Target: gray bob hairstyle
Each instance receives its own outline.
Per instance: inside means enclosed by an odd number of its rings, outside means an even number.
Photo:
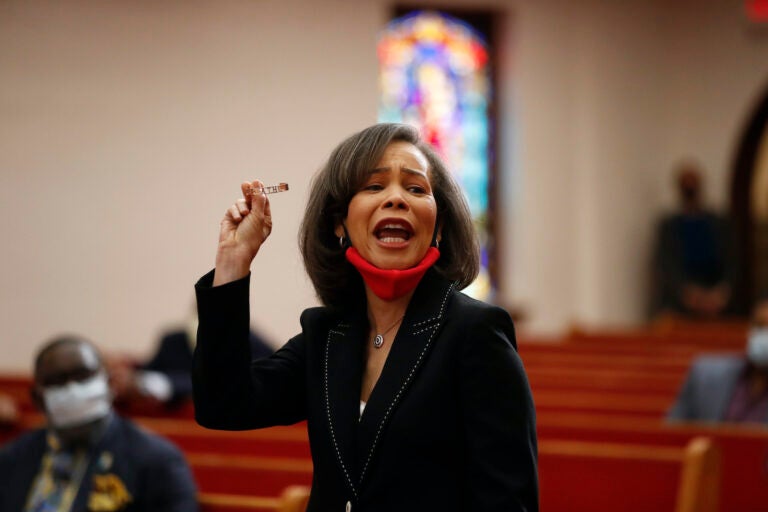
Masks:
[[[334,229],[346,218],[349,204],[352,198],[360,189],[390,143],[401,141],[411,143],[423,153],[429,164],[428,174],[437,206],[437,222],[442,226],[441,255],[435,266],[436,270],[450,280],[456,281],[459,289],[467,287],[479,273],[479,244],[467,203],[462,192],[432,147],[422,140],[416,128],[406,124],[380,123],[352,135],[336,147],[325,164],[314,177],[310,189],[310,193],[299,235],[299,243],[306,269],[319,298],[325,306],[342,307],[360,302],[364,290],[362,280],[358,272],[346,259]]]

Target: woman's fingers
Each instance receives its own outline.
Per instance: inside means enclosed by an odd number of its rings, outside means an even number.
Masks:
[[[235,223],[239,223],[243,218],[237,204],[234,204],[227,209],[226,215],[232,219]]]
[[[250,207],[253,191],[253,186],[251,182],[243,182],[241,185],[241,191],[246,202]]]
[[[264,183],[259,180],[255,180],[248,184],[248,202],[252,209],[257,209],[260,211],[265,211],[265,203],[268,203],[266,194],[263,191]]]
[[[264,204],[263,209],[265,217],[267,217],[271,219],[271,211],[270,202],[268,197],[267,194],[263,193],[261,195],[263,198]]]
[[[263,183],[257,179],[251,182],[242,182],[241,187],[243,197],[238,199],[228,208],[222,223],[220,241],[226,240],[237,241],[251,247],[254,254],[271,232],[272,223],[270,206],[267,196],[263,191]]]
[[[236,200],[235,205],[237,208],[241,216],[246,216],[249,212],[250,210],[248,204],[246,203],[246,199],[242,198]]]

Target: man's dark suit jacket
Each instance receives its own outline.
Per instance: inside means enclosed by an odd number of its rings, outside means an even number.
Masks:
[[[694,361],[683,385],[673,406],[668,413],[668,419],[674,421],[694,421],[721,422],[725,420],[736,387],[748,364],[746,357],[742,356],[719,354],[701,355]],[[763,421],[768,426],[768,414]]]
[[[92,450],[87,471],[73,505],[72,512],[86,512],[95,475],[115,474],[122,482],[134,500],[120,512],[192,512],[198,510],[195,484],[190,470],[180,451],[168,441],[157,436],[143,431],[129,421],[114,414],[103,437]],[[17,512],[23,511],[32,485],[40,469],[41,461],[47,449],[46,431],[42,429],[29,432],[5,445],[0,452],[0,511]]]
[[[161,339],[157,351],[149,362],[143,365],[141,369],[163,373],[171,381],[172,395],[168,402],[171,406],[182,402],[190,397],[192,390],[191,374],[193,353],[193,346],[185,330],[167,332]],[[251,331],[248,335],[253,359],[270,356],[273,351],[258,335]]]
[[[415,291],[381,375],[360,418],[359,412],[365,345],[369,336],[364,303],[356,311],[340,312],[324,308],[307,309],[301,316],[302,332],[269,358],[251,362],[248,351],[249,278],[211,288],[212,273],[202,278],[197,287],[200,322],[193,374],[196,419],[208,428],[239,430],[294,423],[307,418],[314,470],[309,512],[357,511],[538,511],[537,451],[534,409],[529,385],[516,349],[512,322],[507,312],[472,299],[454,290],[454,285],[430,270]]]
[[[720,284],[734,285],[736,280],[736,259],[730,226],[726,218],[706,211],[694,216],[681,213],[670,214],[662,218],[656,228],[656,238],[653,259],[654,275],[651,302],[651,313],[656,314],[667,310],[682,313],[690,313],[682,301],[684,286],[691,283],[708,289]],[[704,231],[702,235],[710,244],[699,241],[705,245],[697,251],[707,253],[710,257],[708,261],[702,264],[704,268],[699,268],[686,261],[686,254],[684,238],[685,224],[692,220],[701,224],[697,228]]]

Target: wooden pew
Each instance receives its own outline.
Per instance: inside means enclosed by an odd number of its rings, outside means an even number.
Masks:
[[[147,429],[171,440],[187,453],[200,453],[214,451],[219,454],[293,457],[300,458],[310,458],[309,442],[305,423],[289,426],[282,426],[246,431],[226,431],[206,429],[189,420],[142,418],[137,421]]]
[[[538,390],[534,388],[533,393],[534,402],[537,411],[575,411],[595,413],[612,413],[651,418],[663,418],[672,402],[669,396],[656,396],[639,393],[633,395],[619,391],[610,392],[606,391],[595,392],[583,391],[576,391],[568,389]]]
[[[701,350],[740,350],[745,346],[748,323],[744,321],[737,322],[727,325],[705,321],[703,322],[679,322],[675,324],[659,324],[629,329],[590,329],[579,326],[573,326],[566,337],[570,342],[582,344],[593,343],[620,343],[628,345],[654,345],[658,346],[679,345],[688,345],[696,347]]]
[[[205,493],[199,495],[199,502],[202,512],[304,512],[308,503],[310,488],[302,486],[290,486],[283,491],[279,497],[267,497],[259,496]]]
[[[688,369],[694,354],[679,355],[675,354],[661,356],[657,353],[641,354],[613,354],[600,351],[595,352],[569,353],[561,350],[539,351],[521,351],[521,357],[526,367],[564,367],[589,369],[600,368],[625,369],[645,370],[655,372],[660,371],[674,374],[685,373]]]
[[[613,414],[589,414],[581,412],[562,412],[540,411],[538,415],[539,438],[543,448],[550,439],[604,443],[656,445],[681,449],[693,438],[699,435],[711,436],[723,450],[723,488],[724,503],[737,503],[744,510],[759,510],[754,504],[768,502],[768,477],[762,463],[768,460],[768,430],[729,427],[721,428],[706,425],[684,426],[665,425],[660,419]],[[303,452],[308,458],[308,443],[304,426],[277,427],[255,431],[237,432],[212,431],[177,420],[140,419],[140,423],[163,435],[167,435],[188,452],[190,447],[197,452],[201,447],[232,454],[263,456],[302,457],[296,447],[304,444]],[[183,441],[185,436],[193,437],[199,435],[199,440]],[[262,446],[268,446],[266,451],[260,451]],[[268,465],[270,460],[260,460]]]
[[[30,392],[32,384],[32,379],[28,374],[16,373],[5,373],[0,376],[0,393],[9,396],[16,404],[21,414],[35,411]]]
[[[716,512],[718,496],[719,453],[707,438],[695,438],[684,448],[631,444],[602,443],[564,440],[541,440],[539,446],[540,509],[552,512],[597,512],[604,511],[641,512],[653,511],[696,512]]]
[[[613,512],[617,510],[624,512],[670,511],[681,512],[715,512],[717,490],[717,452],[707,440],[700,439],[686,448],[660,446],[545,439],[539,443],[539,468],[542,510],[553,512]],[[276,495],[286,486],[299,483],[305,485],[311,482],[312,470],[310,461],[305,459],[255,457],[191,453],[187,455],[201,489],[205,493],[256,493],[260,495]]]
[[[652,374],[631,370],[617,370],[609,368],[597,370],[586,370],[581,368],[561,367],[527,367],[526,371],[530,384],[534,390],[557,389],[565,389],[587,391],[624,391],[630,393],[639,392],[649,394],[656,394],[674,398],[683,382],[685,375],[666,375]]]
[[[690,357],[705,350],[695,345],[685,344],[678,344],[634,343],[626,343],[619,340],[611,340],[607,339],[591,342],[580,341],[563,338],[540,340],[529,338],[523,338],[517,341],[520,354],[534,353],[546,353],[557,352],[565,354],[592,354],[638,356],[650,356],[662,354],[678,357]]]
[[[632,417],[624,415],[590,414],[579,412],[554,412],[542,411],[536,416],[539,440],[555,438],[589,442],[624,443],[634,443],[681,448],[698,436],[707,436],[720,449],[722,474],[720,482],[721,498],[720,512],[752,512],[765,511],[768,500],[768,429],[757,426],[699,424],[668,424],[658,419]]]
[[[266,496],[278,496],[286,488],[293,485],[311,486],[313,469],[311,460],[306,458],[268,457],[237,455],[226,455],[215,453],[185,453],[199,487],[202,493],[247,494]]]

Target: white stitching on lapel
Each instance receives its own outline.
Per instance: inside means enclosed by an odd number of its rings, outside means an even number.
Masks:
[[[326,346],[324,368],[324,387],[327,417],[328,421],[328,425],[336,455],[349,485],[352,490],[355,499],[357,499],[357,491],[344,463],[335,435],[331,414],[329,395],[329,380],[328,376],[329,360],[329,353],[332,334],[345,335],[342,332],[331,329],[328,334]]]
[[[377,446],[380,435],[387,420],[390,414],[399,400],[402,394],[412,379],[415,372],[424,356],[429,348],[437,330],[438,324],[435,323],[433,331],[420,354],[403,383],[390,404],[386,412],[380,422],[365,464],[360,474],[358,484],[362,484],[368,467]],[[447,300],[456,283],[451,283],[445,294],[437,317],[434,317],[430,320],[442,318]],[[421,322],[413,325],[419,325],[426,322]]]
[[[419,330],[411,332],[411,335],[415,335],[420,334],[432,328],[438,323],[439,323],[439,318],[434,318],[435,321],[431,323],[425,327]]]
[[[415,328],[421,325],[429,323],[434,321],[439,320],[440,314],[438,316],[430,318],[426,320],[412,324],[411,328],[412,327]]]

